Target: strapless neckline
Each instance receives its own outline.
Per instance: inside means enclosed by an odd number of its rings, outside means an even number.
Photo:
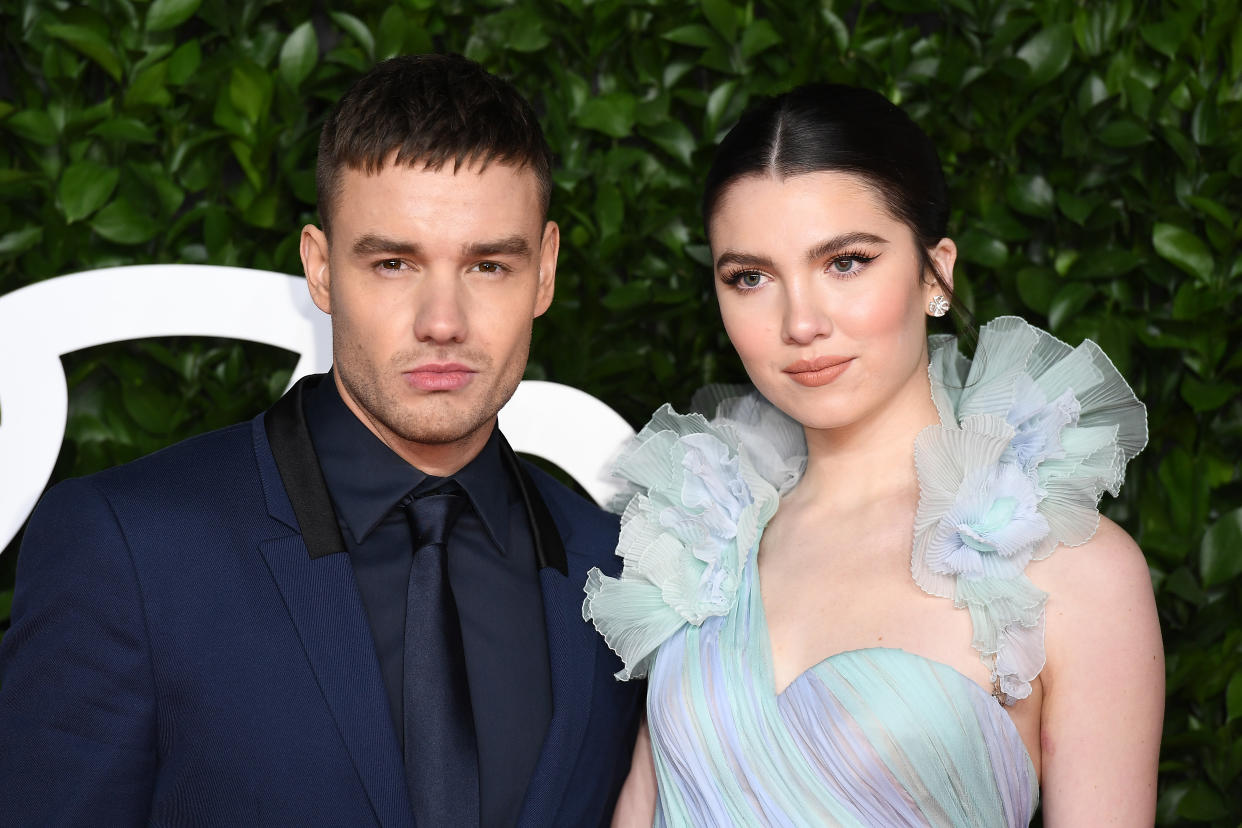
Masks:
[[[900,648],[870,646],[840,651],[824,658],[800,672],[779,693],[775,688],[775,675],[770,631],[767,624],[756,554],[748,560],[751,608],[756,620],[754,624],[762,652],[759,661],[764,671],[762,681],[779,703],[797,685],[813,680],[815,673],[822,668],[833,663],[871,657],[912,659],[952,678],[957,683],[965,686],[964,692],[988,699],[992,704],[988,707],[997,719],[1005,722],[999,726],[1020,744],[1031,777],[1038,782],[1039,777],[1021,734],[1012,719],[986,689],[949,664]]]

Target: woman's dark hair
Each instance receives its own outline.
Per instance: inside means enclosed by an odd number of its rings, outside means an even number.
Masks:
[[[946,185],[938,155],[929,138],[904,112],[876,91],[835,84],[810,84],[762,101],[747,111],[719,145],[706,180],[702,204],[703,221],[708,235],[713,214],[726,189],[735,181],[749,176],[772,175],[782,178],[813,172],[838,171],[858,175],[870,184],[891,214],[912,230],[924,267],[956,308],[953,292],[927,252],[946,236],[949,210]]]

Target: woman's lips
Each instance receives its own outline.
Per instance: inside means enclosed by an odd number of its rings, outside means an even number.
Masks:
[[[456,363],[427,363],[404,373],[411,386],[422,391],[450,391],[465,387],[473,378],[476,372],[467,366]]]
[[[808,387],[817,387],[825,385],[833,381],[847,369],[854,358],[835,356],[824,356],[808,360],[800,360],[789,365],[784,370],[795,382]]]

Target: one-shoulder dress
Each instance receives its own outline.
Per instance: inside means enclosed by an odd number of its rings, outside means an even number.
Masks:
[[[1126,465],[1147,443],[1146,411],[1104,353],[1089,340],[1075,349],[1016,317],[1001,317],[982,328],[973,361],[962,357],[952,336],[931,337],[929,373],[940,422],[919,433],[913,450],[920,492],[912,546],[911,577],[927,593],[951,600],[971,615],[974,647],[992,674],[992,694],[947,665],[897,649],[876,647],[837,653],[803,673],[779,694],[775,692],[767,629],[755,571],[761,531],[805,467],[805,442],[799,426],[753,392],[721,403],[713,420],[661,408],[617,461],[616,471],[631,486],[617,553],[625,562],[619,579],[591,572],[583,611],[625,663],[618,679],[648,678],[648,721],[658,783],[656,825],[1026,826],[1035,811],[1039,793],[1035,770],[1012,720],[1001,706],[1025,697],[1044,663],[1044,609],[1048,596],[1023,574],[1029,561],[1090,540],[1098,525],[1101,493],[1118,494]]]

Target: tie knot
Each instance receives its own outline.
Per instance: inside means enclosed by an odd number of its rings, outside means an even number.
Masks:
[[[415,549],[431,545],[444,544],[456,519],[466,504],[466,499],[460,489],[455,486],[438,489],[427,494],[414,496],[404,507],[410,524]]]

